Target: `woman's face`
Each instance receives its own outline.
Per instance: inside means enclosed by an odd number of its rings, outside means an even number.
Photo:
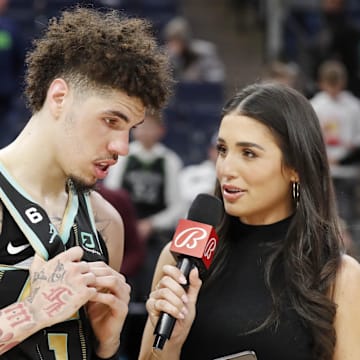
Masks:
[[[220,184],[226,212],[233,216],[239,217],[242,222],[255,225],[270,224],[288,217],[293,212],[293,203],[291,193],[291,183],[299,180],[294,170],[284,167],[282,161],[282,153],[271,132],[267,127],[254,119],[243,115],[229,114],[223,118],[219,129],[218,140],[218,158],[216,164],[217,177]]]

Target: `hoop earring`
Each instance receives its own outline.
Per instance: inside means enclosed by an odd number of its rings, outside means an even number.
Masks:
[[[296,202],[296,206],[298,206],[300,197],[300,186],[299,182],[293,182],[292,185],[292,197],[295,202]]]

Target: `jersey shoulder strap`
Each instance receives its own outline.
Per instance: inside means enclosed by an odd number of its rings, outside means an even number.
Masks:
[[[21,189],[0,163],[0,199],[18,225],[21,230],[26,237],[33,248],[42,258],[46,260],[64,251],[65,245],[44,209],[34,201]]]

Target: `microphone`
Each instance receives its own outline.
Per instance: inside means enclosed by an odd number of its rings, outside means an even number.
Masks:
[[[207,194],[199,194],[195,199],[191,205],[188,214],[187,219],[180,219],[171,243],[170,250],[177,261],[177,266],[181,271],[187,280],[192,267],[195,266],[199,269],[200,278],[204,275],[211,265],[214,256],[218,241],[218,237],[215,231],[214,227],[220,223],[223,213],[223,204],[217,197]],[[154,330],[155,338],[153,348],[162,349],[167,339],[169,339],[175,325],[176,319],[167,313],[162,312]]]

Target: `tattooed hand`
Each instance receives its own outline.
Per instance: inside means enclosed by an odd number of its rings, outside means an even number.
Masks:
[[[36,254],[30,269],[31,292],[30,296],[26,300],[34,316],[35,320],[44,324],[44,326],[49,326],[67,319],[71,316],[92,297],[96,294],[95,283],[96,277],[91,271],[89,263],[80,260],[83,254],[83,250],[79,247],[74,247],[58,255],[49,261],[45,261]]]

